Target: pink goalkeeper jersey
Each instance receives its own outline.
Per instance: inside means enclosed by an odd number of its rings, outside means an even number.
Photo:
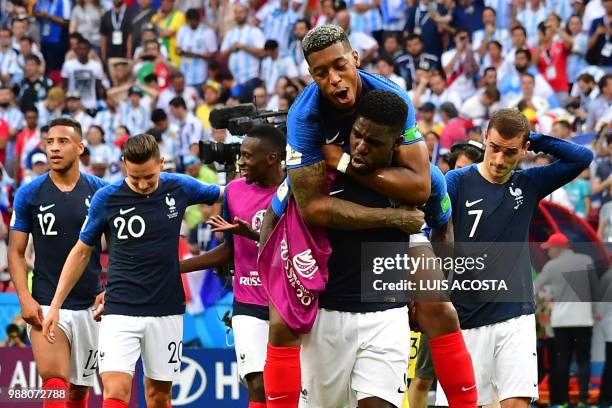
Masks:
[[[262,188],[255,184],[247,184],[243,177],[232,181],[226,187],[224,201],[224,218],[232,224],[235,216],[249,222],[253,230],[259,232],[261,227],[264,215],[278,187]],[[268,298],[257,271],[257,261],[258,251],[257,242],[248,238],[237,235],[232,235],[235,265],[235,271],[233,287],[235,300],[238,302],[268,307]]]

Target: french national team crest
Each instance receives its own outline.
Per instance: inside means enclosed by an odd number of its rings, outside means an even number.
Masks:
[[[510,194],[514,197],[515,203],[514,209],[517,210],[524,202],[524,197],[521,189],[517,187],[518,188],[514,189],[512,184],[509,188],[509,190]]]
[[[165,198],[165,202],[168,207],[169,212],[167,215],[169,219],[177,218],[178,214],[176,207],[176,203],[175,198],[171,197],[168,193]]]

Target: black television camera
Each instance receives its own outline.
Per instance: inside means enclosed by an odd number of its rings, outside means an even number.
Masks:
[[[211,111],[210,116],[210,122],[212,127],[216,129],[227,129],[232,135],[239,136],[245,135],[256,126],[263,124],[271,124],[266,118],[281,116],[287,114],[287,110],[269,111],[258,111],[254,104],[249,103],[230,107],[218,108]],[[225,143],[206,141],[199,141],[199,156],[202,163],[209,164],[213,162],[217,162],[223,166],[222,172],[233,172],[237,169],[235,164],[240,154],[240,143]],[[274,124],[280,126],[284,126],[284,122]]]

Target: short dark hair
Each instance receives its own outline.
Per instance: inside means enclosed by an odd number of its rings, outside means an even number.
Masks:
[[[268,39],[267,41],[266,39],[264,46],[264,50],[274,50],[279,48],[279,45],[277,41],[272,39]]]
[[[302,47],[306,61],[311,54],[325,49],[337,43],[342,43],[346,48],[351,48],[351,46],[346,33],[342,28],[336,25],[329,24],[329,25],[318,26],[308,32],[302,41]]]
[[[589,83],[595,83],[595,79],[594,78],[591,74],[587,73],[582,73],[577,77],[577,81],[581,81]]]
[[[603,92],[604,88],[607,86],[608,80],[611,80],[612,78],[612,74],[606,74],[599,80],[598,85],[601,92]]]
[[[192,9],[188,9],[185,15],[187,21],[188,20],[200,20],[200,13],[198,9],[196,9],[190,8]]]
[[[36,63],[36,65],[40,66],[41,65],[41,61],[39,57],[36,55],[32,54],[25,56],[25,62],[32,61]]]
[[[362,96],[359,102],[358,115],[379,125],[385,126],[400,134],[405,124],[408,112],[408,107],[405,101],[396,93],[386,90],[379,89],[368,92]]]
[[[546,34],[547,26],[545,22],[543,21],[539,23],[537,27],[538,31],[544,34]]]
[[[248,132],[247,136],[250,137],[257,138],[264,141],[274,148],[275,152],[279,153],[280,157],[284,159],[284,154],[286,143],[286,138],[284,133],[276,127],[270,124],[263,124],[256,126]]]
[[[459,116],[458,110],[452,102],[445,102],[440,105],[439,110],[441,112],[446,114],[450,119],[455,118]]]
[[[52,120],[48,125],[49,132],[53,127],[60,126],[64,126],[73,128],[81,140],[83,135],[82,130],[81,124],[77,121],[71,118],[67,117],[61,117]]]
[[[174,98],[169,102],[170,107],[179,108],[187,109],[187,106],[184,99],[182,97],[179,96]]]
[[[515,53],[515,57],[519,55],[520,54],[524,54],[530,63],[532,61],[532,57],[530,52],[526,49],[517,49]]]
[[[146,134],[138,134],[138,135],[128,138],[123,147],[123,157],[125,161],[136,164],[142,164],[153,158],[158,162],[160,159],[160,152],[158,143],[152,135]]]
[[[164,120],[168,119],[168,117],[166,113],[163,109],[157,108],[152,112],[151,117],[151,121],[155,124],[156,124]]]
[[[522,32],[523,34],[526,38],[527,34],[526,29],[520,24],[516,24],[518,25],[514,25],[511,29],[511,33],[517,30],[523,31]]]
[[[406,42],[412,41],[415,40],[419,40],[420,42],[424,42],[423,41],[421,37],[421,36],[415,33],[409,33],[406,38]]]
[[[308,30],[312,29],[311,28],[311,25],[309,21],[305,19],[299,19],[294,23],[294,27],[301,23],[305,24]]]
[[[521,79],[524,76],[530,77],[535,83],[535,76],[532,74],[528,72],[525,72],[520,75]]]
[[[492,45],[494,45],[498,47],[498,49],[503,50],[503,46],[502,45],[499,41],[495,40],[493,40],[488,42],[487,46]]]
[[[88,130],[88,131],[92,129],[93,128],[97,129],[100,133],[102,137],[103,142],[104,141],[105,133],[104,129],[101,126],[97,125],[94,124],[93,126],[92,124]]]
[[[485,68],[484,72],[485,76],[489,71],[493,71],[497,73],[497,69],[493,66],[488,66],[490,67]]]
[[[497,16],[497,13],[495,9],[489,6],[487,6],[483,8],[483,12],[487,10],[491,11],[492,12]]]
[[[530,123],[523,113],[516,109],[508,108],[497,110],[494,114],[493,114],[487,128],[487,132],[494,128],[504,139],[512,139],[516,137],[522,137],[523,141],[523,144],[528,141],[531,129]]]
[[[491,100],[495,102],[499,101],[501,97],[500,91],[498,89],[495,85],[490,85],[492,86],[487,86],[484,91],[484,95],[485,95]]]
[[[39,112],[35,105],[28,105],[30,106],[26,106],[26,107],[23,111],[24,114],[27,114],[29,112],[33,112],[37,114],[38,116]]]
[[[80,45],[86,45],[87,47],[91,47],[91,43],[85,38],[81,36],[82,37],[78,38],[77,44]]]
[[[466,143],[458,149],[453,149],[449,157],[449,165],[451,169],[455,169],[457,159],[462,155],[466,156],[468,159],[474,163],[479,163],[483,161],[484,155],[484,151],[474,146],[473,146]]]

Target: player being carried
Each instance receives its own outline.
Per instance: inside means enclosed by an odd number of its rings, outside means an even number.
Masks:
[[[86,407],[89,387],[94,386],[98,349],[98,323],[93,319],[103,298],[100,276],[100,238],[92,242],[90,260],[83,265],[83,274],[65,300],[58,323],[60,330],[56,330],[56,342],[50,345],[43,337],[42,324],[51,304],[65,259],[74,245],[85,222],[91,199],[95,192],[107,184],[102,179],[79,172],[79,157],[84,148],[80,123],[68,118],[60,118],[50,122],[45,148],[49,158],[50,171],[18,189],[14,202],[8,253],[9,270],[20,301],[22,317],[28,324],[27,328],[38,372],[43,380],[43,389],[65,389],[67,398],[73,408]],[[35,262],[32,283],[32,293],[29,292],[25,254],[30,233],[32,234],[35,251]],[[66,408],[66,401],[44,402],[46,408]]]
[[[291,190],[305,222],[311,227],[357,230],[372,228],[389,227],[417,234],[420,228],[413,227],[419,212],[406,208],[371,208],[327,194],[322,148],[324,144],[346,144],[357,115],[357,104],[362,96],[375,89],[389,90],[401,96],[408,107],[407,118],[401,133],[401,144],[395,149],[392,167],[381,168],[363,176],[351,171],[350,157],[343,156],[336,158],[338,165],[329,167],[349,174],[357,181],[373,191],[396,202],[412,206],[424,204],[430,195],[431,178],[426,148],[416,127],[414,110],[407,94],[394,84],[381,77],[359,70],[359,57],[352,49],[345,33],[340,27],[330,25],[312,29],[303,40],[304,52],[315,84],[309,85],[294,103],[288,117],[288,133],[287,162]],[[456,400],[456,406],[472,406],[477,396],[461,389],[473,385],[473,374],[454,310],[449,302],[421,303],[417,310],[424,317],[422,328],[433,338],[438,338],[440,345],[434,352],[434,361],[443,385]],[[300,385],[299,354],[299,336],[291,331],[272,307],[270,318],[270,341],[264,374],[268,403],[275,406],[278,395],[288,395],[297,402]],[[264,220],[260,242],[264,242],[274,224],[274,212],[269,209]]]
[[[105,310],[100,327],[99,350],[99,369],[104,389],[103,408],[127,408],[131,395],[131,386],[137,360],[142,355],[146,403],[148,408],[167,408],[171,400],[172,381],[177,377],[181,363],[183,320],[185,303],[178,258],[178,239],[182,217],[187,206],[199,203],[212,204],[222,198],[222,190],[217,186],[204,184],[186,175],[162,173],[163,164],[158,145],[153,136],[141,134],[128,139],[124,146],[123,155],[127,175],[125,179],[100,190],[93,196],[87,222],[78,241],[67,258],[51,306],[43,324],[43,333],[52,344],[58,340],[57,324],[60,319],[60,308],[70,291],[81,275],[93,251],[93,247],[105,231],[109,247],[109,265],[105,298]]]

